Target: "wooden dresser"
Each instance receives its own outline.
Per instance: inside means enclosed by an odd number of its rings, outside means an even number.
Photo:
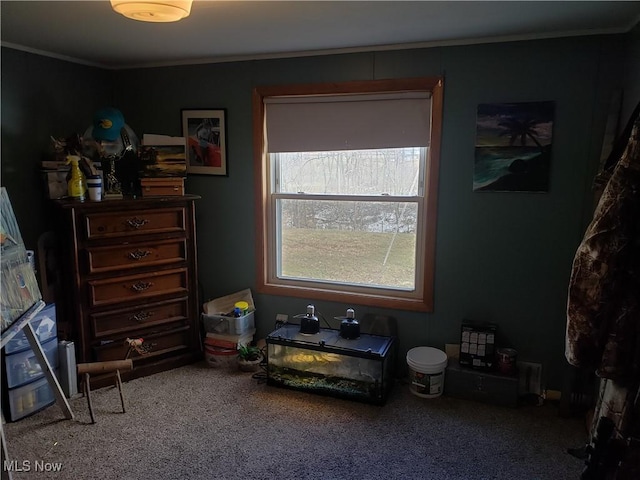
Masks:
[[[133,378],[184,365],[201,357],[195,227],[195,201],[200,197],[187,195],[87,202],[56,200],[58,219],[58,242],[61,290],[57,297],[59,316],[67,324],[68,334],[64,335],[75,342],[77,363],[132,358],[134,367],[124,378]],[[142,348],[132,350],[127,339],[143,339]],[[99,379],[91,383],[101,386]]]

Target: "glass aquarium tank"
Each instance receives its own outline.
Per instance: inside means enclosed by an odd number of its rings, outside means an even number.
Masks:
[[[288,324],[277,329],[267,336],[267,384],[291,388],[371,403],[384,404],[393,382],[394,365],[396,342],[394,337],[380,336],[361,333],[358,338],[352,339],[342,338],[339,330],[323,329],[314,334],[300,333],[300,325]]]

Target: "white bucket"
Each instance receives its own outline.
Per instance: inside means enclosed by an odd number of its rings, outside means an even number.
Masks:
[[[447,357],[445,353],[438,349],[430,347],[416,347],[409,350],[406,357],[409,370],[410,391],[417,396],[425,398],[434,398],[440,396],[444,389],[444,383],[445,369],[447,365]]]

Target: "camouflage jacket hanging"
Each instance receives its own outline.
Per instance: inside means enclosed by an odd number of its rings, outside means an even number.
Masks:
[[[566,344],[566,358],[572,365],[595,370],[600,377],[614,379],[622,383],[638,378],[640,374],[640,116],[633,120],[633,125],[624,151],[617,162],[596,209],[593,219],[587,230],[574,258],[569,287],[567,309]]]

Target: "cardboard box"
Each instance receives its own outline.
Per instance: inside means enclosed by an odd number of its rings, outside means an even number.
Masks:
[[[42,173],[44,180],[44,185],[49,199],[58,199],[67,195],[67,182],[66,177],[68,173],[68,170],[58,170],[54,171],[43,171]]]
[[[180,196],[184,195],[184,178],[167,177],[165,178],[141,178],[141,188],[143,197],[158,196]]]

